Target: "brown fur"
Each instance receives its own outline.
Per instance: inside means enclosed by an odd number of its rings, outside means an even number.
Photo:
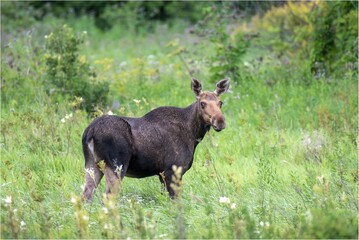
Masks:
[[[221,111],[221,102],[218,96],[228,90],[230,80],[224,79],[217,83],[217,89],[213,92],[202,92],[202,86],[198,80],[192,78],[191,87],[198,100],[186,108],[168,107],[161,107],[153,110],[140,118],[133,118],[114,116],[102,116],[96,119],[88,126],[84,132],[82,140],[86,172],[85,180],[84,197],[87,201],[91,200],[94,192],[102,178],[104,174],[106,178],[106,193],[117,193],[124,176],[140,178],[156,175],[160,176],[160,181],[164,183],[171,197],[175,197],[176,193],[171,186],[173,171],[173,166],[182,167],[181,177],[191,167],[196,146],[202,139],[211,126],[217,131],[223,130],[226,126],[224,117]],[[103,160],[105,164],[104,169],[100,170],[99,163]]]

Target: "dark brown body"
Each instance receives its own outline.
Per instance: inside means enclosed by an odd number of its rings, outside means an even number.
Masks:
[[[196,94],[198,100],[186,108],[168,107],[160,107],[139,118],[134,118],[114,116],[102,116],[94,120],[86,129],[83,135],[82,142],[85,159],[86,175],[84,196],[87,200],[91,199],[94,191],[103,176],[106,176],[106,193],[116,192],[116,184],[125,176],[139,178],[163,174],[159,180],[164,181],[170,196],[174,197],[175,193],[171,186],[173,166],[182,167],[182,175],[192,166],[195,149],[211,126],[218,131],[222,130],[225,126],[224,118],[221,114],[218,93],[201,92],[201,84],[196,80],[192,80],[192,89]],[[105,169],[100,169],[98,164],[103,159],[105,163]],[[226,82],[224,93],[228,88],[229,80],[221,80]],[[193,81],[199,85],[200,90],[193,85]],[[218,107],[211,106],[215,102]],[[211,113],[205,114],[207,109]]]

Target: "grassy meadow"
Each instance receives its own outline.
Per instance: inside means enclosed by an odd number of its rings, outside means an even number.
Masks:
[[[301,37],[278,37],[271,27],[276,26],[275,22],[266,22],[266,15],[231,21],[231,29],[223,30],[223,26],[205,25],[224,38],[194,34],[189,31],[189,23],[179,19],[169,22],[154,22],[135,28],[120,24],[107,31],[100,31],[91,16],[60,18],[49,15],[40,21],[28,20],[29,26],[25,24],[28,13],[24,12],[15,22],[2,17],[1,70],[1,174],[0,191],[1,239],[22,238],[93,238],[160,239],[183,238],[197,239],[268,238],[358,238],[358,82],[357,62],[331,66],[330,74],[313,73],[310,66],[311,42],[303,32],[290,34]],[[194,102],[195,97],[190,88],[191,77],[200,79],[205,90],[214,90],[216,82],[226,77],[231,77],[230,91],[223,95],[223,112],[228,127],[220,133],[211,130],[197,147],[192,167],[184,176],[179,200],[170,200],[157,177],[140,179],[124,178],[119,196],[104,198],[105,180],[101,182],[92,203],[86,204],[81,201],[85,173],[81,142],[82,133],[94,117],[110,112],[125,116],[141,116],[158,106],[172,106],[185,107]],[[92,84],[82,88],[77,86],[67,91],[61,91],[56,79],[65,79],[63,75],[66,69],[73,75],[72,81],[79,79]],[[83,105],[87,99],[75,92],[75,88],[90,96],[108,91],[105,103],[95,104],[90,112]],[[65,48],[63,43],[74,47],[67,50],[74,60],[73,64],[63,61],[59,71],[61,59],[69,55],[54,54],[55,47]],[[223,53],[231,60],[224,65],[213,59]],[[304,16],[308,12],[301,4],[290,6]],[[232,50],[220,45],[225,42],[233,44]],[[267,13],[278,17],[275,7]],[[57,59],[57,68],[50,65]],[[246,43],[246,36],[253,36]]]

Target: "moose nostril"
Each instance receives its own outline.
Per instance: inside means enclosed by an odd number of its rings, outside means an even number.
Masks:
[[[213,130],[220,131],[222,130],[225,129],[226,125],[224,120],[223,118],[220,118],[216,119],[212,119],[212,127],[215,129]]]

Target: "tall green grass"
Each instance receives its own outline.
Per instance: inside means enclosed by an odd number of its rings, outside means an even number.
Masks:
[[[197,148],[193,166],[184,176],[181,198],[174,201],[170,200],[157,177],[142,179],[125,178],[118,198],[103,198],[104,180],[100,185],[91,204],[85,204],[80,201],[84,177],[84,161],[81,148],[81,135],[92,119],[84,111],[72,108],[70,102],[56,102],[43,91],[44,72],[43,53],[44,34],[39,25],[32,32],[20,34],[16,41],[10,39],[10,45],[2,50],[2,74],[5,79],[2,83],[1,124],[1,238],[216,238],[358,238],[358,222],[357,101],[358,97],[356,76],[350,73],[339,79],[317,79],[306,73],[306,62],[281,66],[281,61],[270,56],[264,58],[263,64],[257,66],[255,49],[248,52],[247,81],[232,82],[231,91],[223,96],[223,112],[226,117],[227,128],[219,134],[211,130]],[[121,106],[99,110],[106,112],[111,109],[117,115],[141,116],[155,107],[166,105],[184,107],[196,100],[190,90],[190,78],[181,59],[172,55],[166,44],[176,38],[191,51],[196,48],[195,42],[176,33],[182,26],[164,32],[160,26],[156,33],[137,37],[134,32],[122,35],[121,28],[105,33],[98,31],[88,19],[67,22],[77,31],[88,31],[88,39],[82,53],[96,69],[99,78],[111,82],[111,100],[119,102]],[[213,90],[215,86],[206,77],[207,67],[200,61],[191,62],[189,58],[197,59],[209,53],[210,49],[198,48],[196,55],[186,55],[186,60],[196,67],[205,89]],[[52,24],[64,24],[50,19],[43,29],[51,29]],[[14,56],[15,67],[9,67],[8,56]]]

